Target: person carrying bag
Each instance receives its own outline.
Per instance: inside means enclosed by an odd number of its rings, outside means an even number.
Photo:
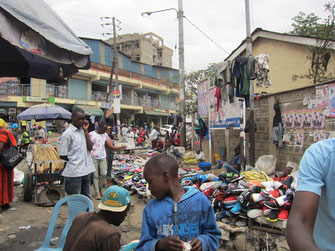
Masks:
[[[13,201],[14,193],[14,167],[8,169],[8,166],[14,165],[19,158],[16,154],[14,150],[16,146],[16,141],[12,133],[5,129],[7,123],[2,119],[0,119],[0,149],[1,153],[0,164],[0,204],[1,208],[0,211],[3,210],[9,209],[10,207],[9,203]],[[6,164],[7,168],[3,165]]]

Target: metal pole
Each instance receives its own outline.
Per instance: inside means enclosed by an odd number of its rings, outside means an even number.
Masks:
[[[112,20],[113,24],[113,29],[114,45],[114,50],[115,66],[115,82],[116,90],[119,90],[118,73],[118,50],[116,44],[116,31],[115,18],[114,16]],[[120,113],[117,113],[117,120],[121,121],[120,120]]]
[[[253,166],[255,165],[255,132],[254,111],[254,96],[253,85],[253,81],[250,81],[249,98],[250,96],[250,114],[249,118],[250,120],[249,137],[249,141],[250,145],[249,154],[250,165]],[[246,24],[246,51],[247,57],[252,56],[252,41],[251,37],[250,16],[250,5],[249,0],[245,0],[245,4]]]
[[[182,119],[182,125],[180,135],[181,146],[186,147],[186,125],[185,104],[185,78],[184,57],[184,42],[183,21],[183,2],[182,0],[178,0],[178,11],[177,15],[178,19],[179,39],[179,79],[180,97],[180,101],[179,99]]]

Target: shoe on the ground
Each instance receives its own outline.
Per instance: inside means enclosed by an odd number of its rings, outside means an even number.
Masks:
[[[243,177],[244,176],[235,174],[230,178],[226,178],[226,181],[230,183],[234,183],[238,181],[243,179]]]
[[[7,210],[11,207],[9,203],[6,204],[2,205],[1,206],[2,211],[3,210]]]
[[[278,216],[278,220],[287,220],[288,218],[288,211],[286,209],[282,209],[279,214]]]
[[[234,204],[229,204],[225,205],[225,209],[229,209],[229,210],[233,208],[235,206],[235,202]]]
[[[292,204],[291,202],[286,202],[283,206],[282,208],[288,210],[286,211],[290,211]]]
[[[271,222],[274,222],[278,221],[279,210],[271,210],[271,212],[267,215],[266,219]]]
[[[264,201],[267,199],[260,193],[254,193],[251,195],[251,199],[255,202],[259,202]]]
[[[211,188],[207,188],[209,189],[204,190],[202,193],[207,197],[211,196],[213,194],[214,190]]]
[[[221,189],[216,189],[213,193],[213,194],[215,198],[216,199],[220,201],[223,201],[226,196],[225,191]]]
[[[279,181],[275,181],[273,187],[274,185],[274,189],[278,189],[284,185],[280,182]]]
[[[97,194],[95,197],[96,200],[101,200],[102,198],[100,194]]]
[[[247,219],[241,219],[241,218],[236,222],[235,226],[236,224],[236,227],[246,227],[247,225]]]
[[[235,204],[238,200],[236,196],[230,196],[228,197],[223,200],[224,204],[228,205],[229,204]]]
[[[230,211],[234,214],[235,214],[235,215],[240,213],[242,207],[240,202],[238,201],[237,201],[234,206]]]
[[[211,204],[212,204],[212,205],[214,212],[222,211],[221,210],[221,206],[220,208],[219,203],[222,202],[216,199],[214,199]]]
[[[263,211],[260,209],[252,209],[248,211],[247,214],[248,217],[254,219],[258,217],[259,217],[263,216]]]
[[[271,199],[275,199],[279,197],[280,195],[279,191],[276,189],[272,190],[264,190],[260,193],[265,197]]]

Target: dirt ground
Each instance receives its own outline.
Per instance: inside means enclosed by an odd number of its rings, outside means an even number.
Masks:
[[[20,251],[24,250],[28,251],[37,249],[42,245],[51,217],[53,207],[41,207],[36,205],[32,202],[23,202],[23,187],[15,187],[15,197],[10,210],[4,211],[0,214],[0,250],[13,251]],[[139,239],[140,235],[142,220],[142,213],[145,206],[145,201],[136,194],[132,196],[132,207],[125,221],[118,228],[121,234],[121,243],[125,244],[137,239]],[[67,217],[67,206],[60,207],[61,208],[54,232],[53,238],[60,236],[62,229],[65,224]],[[30,228],[25,230],[19,230],[20,226],[30,226]],[[96,211],[99,201],[93,199]],[[54,247],[57,247],[57,241],[56,239]],[[21,165],[20,169],[24,169]]]

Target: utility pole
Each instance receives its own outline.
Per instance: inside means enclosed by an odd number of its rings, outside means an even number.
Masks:
[[[249,133],[249,144],[250,142],[249,149],[249,157],[250,165],[253,166],[255,165],[255,130],[254,109],[254,99],[253,82],[254,81],[250,80],[250,87],[249,91],[250,103],[250,111],[249,118],[250,122]],[[246,51],[247,57],[252,56],[252,44],[250,22],[250,5],[249,0],[245,0],[245,4],[246,24]]]
[[[114,50],[115,74],[115,84],[116,90],[119,90],[118,73],[118,50],[116,44],[116,32],[115,17],[113,17],[112,20],[113,26],[113,30],[114,46]],[[117,113],[117,121],[120,121],[120,113]],[[114,104],[114,111],[115,109],[115,102]]]
[[[180,99],[180,104],[182,120],[182,125],[180,133],[180,142],[181,146],[186,147],[186,124],[185,103],[185,76],[184,55],[184,41],[183,20],[184,15],[183,8],[183,0],[178,0],[178,12],[177,12],[179,35],[179,77]]]

